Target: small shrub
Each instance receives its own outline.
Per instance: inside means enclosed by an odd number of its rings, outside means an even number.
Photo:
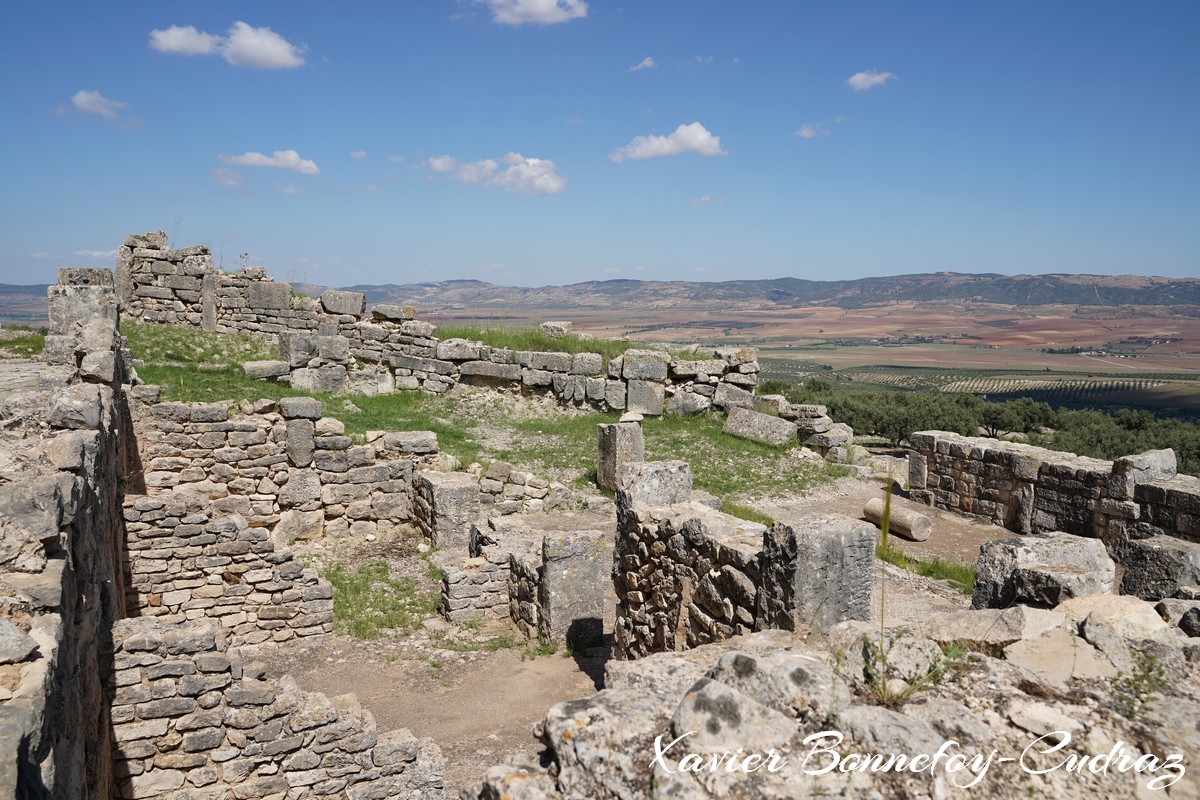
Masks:
[[[1119,672],[1113,682],[1113,697],[1115,710],[1123,717],[1134,719],[1148,700],[1166,686],[1165,671],[1162,664],[1152,655],[1133,652],[1133,667],[1131,673]]]

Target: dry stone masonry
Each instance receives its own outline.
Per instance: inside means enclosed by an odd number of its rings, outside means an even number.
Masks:
[[[1117,563],[1124,567],[1120,592],[1154,600],[1177,596],[1188,587],[1200,585],[1200,478],[1177,474],[1174,451],[1163,450],[1107,461],[1020,444],[930,430],[910,435],[909,480],[913,500],[964,514],[1025,534],[1061,532],[1101,540]]]

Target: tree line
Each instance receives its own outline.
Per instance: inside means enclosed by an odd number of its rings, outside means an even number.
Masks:
[[[1030,444],[1097,458],[1113,459],[1154,449],[1174,448],[1181,473],[1200,476],[1200,423],[1172,418],[1162,418],[1144,410],[1121,409],[1115,412],[1058,408],[1027,398],[996,402],[963,393],[911,392],[883,390],[849,390],[819,378],[811,378],[799,386],[773,380],[760,383],[759,394],[782,394],[792,402],[826,405],[833,420],[849,424],[857,434],[879,436],[898,447],[911,433],[924,430],[943,430],[973,436],[982,434],[994,438],[1010,433],[1023,433]]]

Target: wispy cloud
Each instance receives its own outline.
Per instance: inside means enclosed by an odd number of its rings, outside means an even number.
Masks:
[[[804,139],[813,139],[830,135],[830,130],[819,123],[805,123],[799,129],[795,131],[794,135]]]
[[[229,156],[221,155],[220,159],[224,164],[245,166],[277,168],[308,175],[319,174],[319,169],[314,161],[301,158],[297,150],[277,150],[270,156],[257,152],[249,152],[236,156]]]
[[[243,176],[236,171],[224,168],[217,168],[210,172],[211,176],[221,185],[232,188],[240,186],[243,180]]]
[[[511,193],[518,194],[547,195],[559,193],[566,187],[566,180],[557,173],[553,160],[527,157],[511,151],[499,161],[490,158],[462,164],[449,155],[431,157],[426,163],[429,169],[435,173],[447,175],[465,183],[478,184],[502,188]]]
[[[104,97],[99,91],[93,91],[82,90],[77,92],[72,96],[71,101],[75,109],[81,113],[96,115],[115,120],[119,111],[128,108],[128,104],[123,102]]]
[[[30,254],[30,257],[36,259],[45,259],[50,258],[50,253],[43,251],[39,251]]]
[[[149,36],[149,43],[152,49],[160,52],[191,56],[220,54],[229,65],[255,69],[287,69],[304,65],[305,46],[290,42],[267,26],[256,28],[242,21],[235,21],[225,36],[207,33],[190,26],[172,26],[168,28],[152,30]]]
[[[407,159],[404,155],[388,155],[388,161],[394,163],[401,164],[406,163]]]
[[[608,158],[619,163],[627,159],[634,160],[641,160],[663,156],[668,156],[691,152],[708,157],[728,154],[721,147],[719,137],[712,134],[699,121],[689,124],[682,124],[672,133],[666,136],[654,135],[636,137],[629,144],[610,153]]]
[[[491,9],[493,21],[501,24],[516,25],[529,23],[540,24],[556,24],[587,16],[588,4],[583,0],[478,0]]]
[[[354,150],[349,153],[350,158],[356,160],[365,160],[368,156],[368,152],[363,150]]]
[[[566,120],[566,126],[580,126],[584,124],[584,118],[579,114],[574,114]]]
[[[628,68],[628,71],[635,72],[647,69],[656,68],[657,65],[651,56],[647,56],[640,62]]]
[[[294,186],[275,187],[274,191],[279,194],[289,196],[305,196],[309,194],[309,190],[305,188]]]
[[[721,196],[714,197],[710,195],[703,195],[703,196],[692,198],[690,202],[692,206],[701,206],[708,205],[715,203],[723,205],[725,202],[725,198]]]
[[[897,80],[898,76],[889,71],[881,72],[874,69],[857,72],[844,82],[855,91],[865,91],[878,86],[881,86],[892,80]]]
[[[716,57],[709,55],[701,55],[697,54],[680,62],[681,65],[705,65],[714,63]]]
[[[116,249],[110,250],[78,250],[73,252],[73,255],[83,257],[94,259],[101,259],[114,258],[117,253]]]

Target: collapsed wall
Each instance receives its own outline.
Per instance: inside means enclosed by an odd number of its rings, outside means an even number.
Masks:
[[[977,518],[1023,534],[1059,531],[1102,540],[1115,560],[1125,568],[1120,591],[1154,600],[1175,597],[1184,587],[1200,585],[1200,478],[1177,474],[1174,451],[1163,450],[1107,461],[1022,444],[927,430],[910,436],[909,483],[913,500]]]
[[[245,364],[248,375],[285,379],[302,390],[370,395],[417,389],[439,394],[460,383],[502,386],[552,395],[561,402],[607,410],[630,410],[645,414],[698,413],[709,408],[751,407],[759,368],[754,349],[726,347],[697,352],[694,357],[678,358],[657,350],[633,350],[607,361],[598,353],[516,351],[461,339],[438,340],[433,324],[417,320],[412,306],[377,305],[367,314],[363,293],[329,290],[317,298],[295,296],[290,284],[273,280],[262,268],[243,268],[229,274],[214,267],[208,247],[171,249],[163,232],[129,236],[117,254],[118,291],[128,317],[148,322],[193,326],[216,332],[241,332],[274,337],[280,344],[281,360]]]

